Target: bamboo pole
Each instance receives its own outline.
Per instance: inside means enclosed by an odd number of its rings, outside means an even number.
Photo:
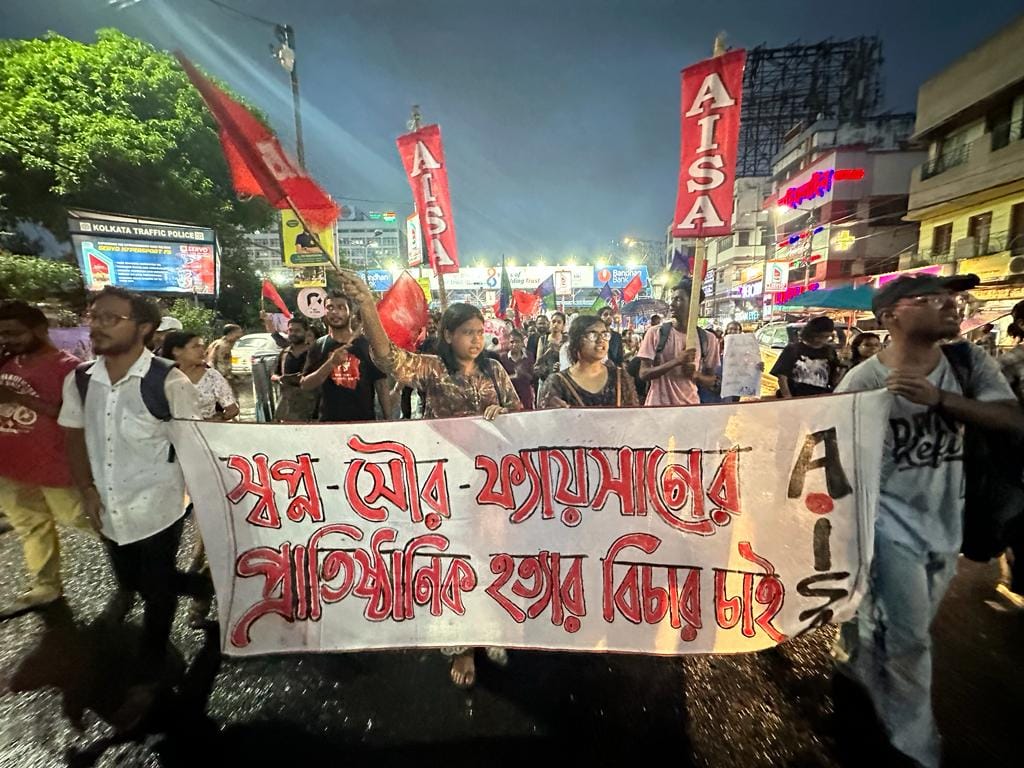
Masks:
[[[697,238],[693,268],[691,275],[691,291],[686,332],[686,349],[696,349],[698,337],[697,332],[697,323],[700,306],[700,295],[703,279],[703,270],[705,262],[705,244],[703,235],[699,234]]]

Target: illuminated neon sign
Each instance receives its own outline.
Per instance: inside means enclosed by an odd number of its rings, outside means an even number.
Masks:
[[[817,234],[824,230],[824,225],[820,225],[812,230],[805,230],[802,232],[792,234],[777,243],[778,247],[783,248],[796,243],[807,238]]]
[[[833,239],[832,242],[832,246],[839,251],[847,251],[853,246],[857,239],[848,229],[841,229]]]
[[[776,306],[784,305],[797,296],[806,291],[816,291],[821,284],[816,282],[809,284],[806,288],[801,284],[790,285],[785,291],[775,293],[773,297],[773,304]]]
[[[812,255],[807,258],[799,258],[790,262],[790,269],[798,269],[804,266],[816,263],[822,260],[822,254],[818,253]]]
[[[834,182],[839,181],[856,181],[864,178],[865,172],[861,167],[852,169],[832,169],[814,172],[808,181],[796,187],[790,187],[782,197],[776,202],[781,206],[798,207],[801,203],[816,197],[822,197],[831,190]]]

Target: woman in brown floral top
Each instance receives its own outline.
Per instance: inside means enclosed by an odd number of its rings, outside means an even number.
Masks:
[[[611,337],[608,327],[599,317],[592,315],[581,315],[574,319],[569,332],[568,349],[571,366],[566,370],[553,373],[542,385],[538,398],[538,409],[573,407],[636,407],[640,405],[632,377],[607,359],[609,341]]]
[[[489,420],[506,413],[523,410],[519,398],[506,371],[498,361],[484,355],[485,341],[483,316],[477,308],[461,303],[452,304],[442,315],[438,329],[436,355],[409,352],[392,345],[381,324],[372,295],[366,284],[353,273],[344,273],[341,278],[342,290],[360,306],[365,334],[371,346],[371,357],[376,365],[403,385],[426,392],[425,418],[442,418],[480,415]],[[445,655],[452,657],[451,679],[458,687],[467,688],[475,683],[475,649],[466,647],[443,648]],[[489,659],[502,666],[507,664],[507,652],[501,648],[487,648]]]

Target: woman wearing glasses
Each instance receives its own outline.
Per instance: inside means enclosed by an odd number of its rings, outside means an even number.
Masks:
[[[538,409],[573,407],[635,407],[640,405],[632,377],[607,359],[609,341],[612,333],[599,317],[592,315],[580,315],[573,320],[568,336],[568,351],[571,364],[568,369],[554,373],[543,383],[538,399]]]

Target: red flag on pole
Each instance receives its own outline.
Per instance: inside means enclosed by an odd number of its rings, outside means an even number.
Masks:
[[[431,266],[437,274],[457,273],[459,269],[456,240],[444,153],[439,125],[432,124],[411,133],[400,136],[397,140],[398,149],[413,192],[416,210],[420,216],[422,239]]]
[[[528,291],[516,289],[513,293],[512,303],[517,313],[523,316],[531,317],[538,312],[541,302],[541,297],[534,293]]]
[[[267,299],[273,303],[280,311],[284,316],[290,319],[292,315],[276,288],[270,280],[264,279],[262,283],[262,297]]]
[[[636,298],[643,288],[643,284],[640,273],[636,273],[623,289],[622,298],[624,303],[629,302]]]
[[[694,237],[728,235],[732,232],[733,192],[738,143],[745,50],[737,50],[699,62],[683,70],[680,77],[682,90],[680,165],[677,199],[672,234],[676,237]]]
[[[429,310],[423,290],[413,277],[407,272],[403,272],[389,289],[385,293],[377,307],[383,328],[393,343],[406,350],[413,351],[421,332],[427,325],[429,318]]]
[[[175,55],[191,81],[195,85],[220,128],[220,140],[232,177],[235,190],[240,196],[262,196],[276,209],[294,208],[310,228],[318,231],[326,228],[338,218],[339,208],[311,177],[291,161],[272,132],[255,118],[244,106],[234,100],[208,79],[179,51]]]

